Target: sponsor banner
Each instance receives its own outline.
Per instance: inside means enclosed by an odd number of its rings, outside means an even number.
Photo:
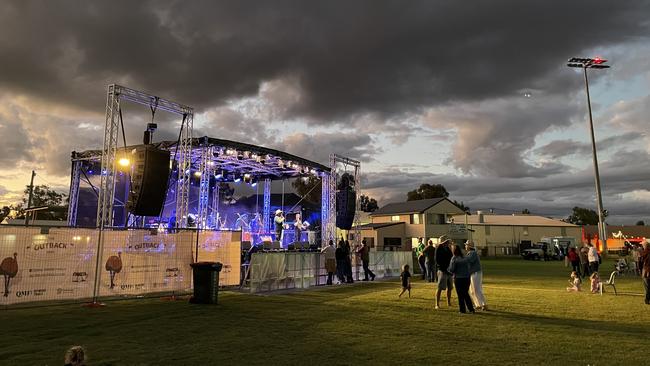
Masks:
[[[159,233],[142,230],[132,230],[128,231],[108,231],[104,233],[103,253],[101,259],[100,296],[139,295],[158,292],[181,291],[188,291],[191,287],[191,269],[189,265],[192,261],[192,232],[170,233]]]
[[[239,285],[240,281],[241,255],[241,231],[205,231],[199,233],[198,250],[198,261],[221,262],[223,265],[219,280],[221,286],[232,286]]]
[[[47,234],[41,234],[39,229],[26,229],[14,229],[11,235],[7,229],[0,231],[0,273],[4,279],[0,299],[0,304],[11,304],[25,302],[52,300],[66,300],[92,297],[95,263],[95,253],[97,246],[97,231],[90,229],[67,230],[63,229],[53,229]]]

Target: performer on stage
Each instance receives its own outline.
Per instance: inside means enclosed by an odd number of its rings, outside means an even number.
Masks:
[[[299,242],[301,241],[301,236],[302,230],[306,229],[308,225],[308,223],[303,223],[300,212],[299,214],[298,212],[295,219],[294,226],[295,232],[294,241]]]
[[[283,214],[282,210],[278,209],[277,211],[276,209],[274,220],[276,237],[276,241],[282,242],[282,240],[281,236],[284,224],[285,218]]]

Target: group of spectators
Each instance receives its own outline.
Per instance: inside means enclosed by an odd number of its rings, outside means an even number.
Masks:
[[[602,284],[598,271],[601,259],[595,247],[590,242],[579,249],[579,251],[574,248],[570,248],[567,257],[572,267],[572,271],[569,281],[570,285],[566,291],[581,291],[581,285],[584,278],[589,277],[591,284],[590,288],[592,293],[600,292]],[[635,247],[631,249],[632,261],[634,264],[634,272],[641,276],[645,292],[645,304],[650,305],[650,244],[646,238],[644,238],[641,247]],[[616,270],[620,270],[617,264]]]
[[[355,253],[361,261],[364,272],[364,277],[363,281],[374,281],[376,275],[369,269],[369,256],[370,248],[364,238],[361,245],[353,250],[350,245],[349,240],[344,240],[342,236],[335,249],[334,243],[331,239],[328,244],[320,252],[324,254],[325,260],[325,266],[328,276],[326,284],[333,285],[333,275],[336,274],[339,283],[353,283],[352,268],[352,261],[351,254]]]
[[[447,236],[443,236],[438,239],[438,247],[434,246],[433,241],[429,240],[425,246],[422,238],[419,238],[418,244],[414,250],[422,273],[422,279],[431,282],[437,282],[435,304],[435,309],[439,309],[442,292],[446,291],[447,305],[451,306],[452,291],[455,286],[458,299],[460,313],[473,312],[477,309],[487,310],[487,305],[482,289],[482,270],[480,260],[473,243],[469,241],[465,242],[465,254],[460,246],[453,243]],[[402,291],[399,296],[408,290],[410,295],[410,281],[404,281],[411,276],[406,265],[402,273]]]
[[[574,272],[583,279],[598,271],[601,259],[596,247],[593,244],[589,243],[580,248],[579,251],[572,247],[568,251],[567,258],[571,265]]]

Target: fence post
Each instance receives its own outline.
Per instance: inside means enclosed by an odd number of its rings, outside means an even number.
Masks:
[[[103,239],[104,241],[103,232],[103,224],[99,228],[97,245],[96,260],[95,272],[94,281],[93,295],[92,304],[99,304],[98,299],[100,284],[101,263],[100,259],[103,253]]]

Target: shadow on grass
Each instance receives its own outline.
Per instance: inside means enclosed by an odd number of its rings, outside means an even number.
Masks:
[[[552,317],[546,316],[521,313],[499,310],[491,310],[486,312],[482,312],[481,316],[500,318],[504,318],[510,320],[537,326],[554,326],[578,328],[580,330],[587,330],[611,333],[621,333],[627,335],[637,335],[645,337],[648,333],[647,326],[643,325],[634,325],[619,323],[615,321],[595,320],[567,318]]]

